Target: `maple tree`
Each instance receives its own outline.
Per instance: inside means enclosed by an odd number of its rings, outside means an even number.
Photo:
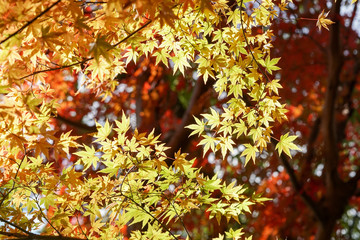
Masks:
[[[358,4],[351,5],[351,1],[298,1],[294,2],[279,20],[271,26],[277,39],[273,42],[277,55],[283,57],[278,65],[282,69],[280,78],[283,88],[280,92],[283,100],[289,103],[288,121],[273,131],[280,133],[285,130],[296,133],[298,146],[305,151],[295,153],[292,159],[282,156],[272,155],[268,164],[257,170],[258,184],[254,183],[266,196],[275,199],[256,209],[257,215],[249,225],[255,229],[255,238],[264,239],[274,239],[279,238],[295,239],[299,236],[306,239],[358,239],[359,235],[357,219],[359,215],[359,181],[360,177],[358,151],[359,120],[358,116],[359,82],[359,35],[357,22]],[[316,17],[323,17],[328,14],[329,20],[335,23],[327,27],[329,31],[319,31],[314,24]]]
[[[250,206],[268,199],[246,193],[248,189],[230,178],[220,177],[208,164],[211,158],[221,159],[221,166],[235,152],[242,149],[239,155],[245,165],[270,152],[273,144],[277,156],[289,158],[300,149],[294,143],[295,135],[284,132],[275,136],[272,130],[276,123],[285,122],[287,109],[278,96],[281,86],[275,77],[280,58],[274,58],[271,50],[274,32],[270,27],[291,1],[222,1],[164,1],[50,1],[28,0],[22,2],[5,0],[0,4],[2,36],[0,40],[1,108],[0,168],[2,174],[0,204],[1,235],[17,239],[113,239],[120,238],[141,239],[145,238],[158,239],[201,238],[205,235],[219,239],[229,238],[238,239],[242,236],[241,215],[250,211]],[[192,219],[194,215],[200,215],[199,219],[212,219],[212,227],[197,229]],[[318,27],[328,28],[332,23],[324,12],[318,14]]]

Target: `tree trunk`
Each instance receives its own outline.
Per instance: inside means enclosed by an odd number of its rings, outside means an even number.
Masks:
[[[326,219],[325,222],[320,223],[318,229],[315,240],[330,240],[331,238],[332,233],[335,226],[336,220],[337,219],[328,218],[330,219]]]

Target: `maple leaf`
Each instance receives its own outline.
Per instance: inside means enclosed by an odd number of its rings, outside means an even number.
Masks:
[[[293,141],[298,137],[296,136],[289,136],[289,133],[285,133],[287,134],[281,136],[280,139],[280,140],[276,145],[275,150],[278,150],[279,156],[283,152],[291,158],[292,158],[290,151],[291,150],[301,150],[298,146],[293,143]]]
[[[167,68],[168,66],[168,60],[170,57],[169,53],[164,49],[161,49],[161,50],[154,53],[153,52],[153,56],[156,56],[156,64],[157,64],[161,61]]]
[[[231,145],[235,145],[235,143],[231,138],[225,137],[220,137],[219,140],[220,138],[220,143],[219,143],[221,150],[222,155],[225,160],[226,153],[229,152],[227,151],[232,152],[233,150],[233,146]]]
[[[81,137],[79,136],[70,136],[71,132],[72,131],[70,131],[66,133],[62,133],[59,139],[59,140],[58,144],[62,151],[63,151],[67,154],[69,154],[69,148],[72,147],[76,147],[81,146],[74,141],[79,138]]]
[[[127,59],[125,64],[128,65],[129,62],[134,61],[132,62],[136,63],[138,56],[138,52],[133,49],[129,49],[124,55],[124,57],[128,58]]]
[[[93,146],[91,147],[85,146],[84,145],[85,151],[80,151],[75,153],[75,155],[79,156],[82,161],[83,165],[84,163],[84,168],[85,170],[92,166],[93,164],[94,168],[96,168],[99,161],[99,158],[95,155],[96,151]],[[81,161],[79,161],[79,164],[81,164]]]
[[[245,148],[241,155],[246,164],[264,150],[261,158],[272,155],[267,146],[273,133],[274,124],[287,119],[285,106],[279,102],[279,81],[265,75],[257,62],[270,74],[278,69],[279,58],[270,59],[273,40],[284,40],[288,32],[274,38],[269,26],[278,24],[273,19],[293,1],[287,0],[239,1],[231,8],[226,0],[207,1],[135,0],[94,2],[78,1],[56,1],[52,6],[59,4],[55,11],[50,11],[49,2],[32,0],[20,1],[3,0],[0,9],[3,15],[0,28],[7,44],[1,44],[0,59],[1,91],[0,102],[0,170],[8,179],[0,178],[0,184],[4,190],[2,203],[8,208],[8,216],[16,223],[27,222],[32,223],[32,219],[44,220],[41,209],[45,207],[50,216],[43,233],[49,234],[59,228],[58,235],[81,237],[86,234],[91,238],[99,239],[125,238],[119,228],[138,222],[143,226],[142,230],[128,232],[133,238],[160,239],[177,239],[171,224],[165,229],[161,223],[175,223],[183,216],[188,216],[192,209],[209,209],[210,216],[220,222],[232,219],[239,222],[239,215],[250,210],[251,201],[234,183],[226,184],[235,174],[228,174],[230,162],[245,138],[250,138],[251,144],[242,144]],[[221,171],[227,173],[211,178],[205,177],[196,166],[210,165],[210,157],[188,161],[185,153],[166,154],[167,148],[153,132],[163,131],[165,139],[172,139],[173,132],[184,131],[179,123],[183,117],[177,114],[178,100],[189,109],[184,114],[205,117],[186,127],[202,139],[183,143],[197,155],[196,143],[203,145],[204,154],[210,149],[218,162],[222,155]],[[284,134],[275,148],[289,156],[292,150],[300,150],[293,142],[296,137]],[[94,119],[104,122],[104,127],[96,122],[96,134],[83,134],[82,126]],[[56,108],[49,104],[49,99],[62,105],[57,109],[65,113],[63,124],[53,120]],[[241,229],[232,230],[230,222],[228,233],[223,231],[219,238],[242,238]],[[322,11],[316,26],[327,28],[332,23]],[[179,84],[170,93],[167,79],[171,73],[180,72],[174,77]],[[78,137],[70,136],[69,127],[81,134],[82,148],[75,141]],[[300,80],[283,82],[296,89],[303,76],[295,73]],[[74,221],[78,216],[86,218],[86,228],[78,222],[75,227]],[[155,130],[149,134],[139,132],[136,127],[144,131],[155,126]],[[89,88],[73,96],[80,85]],[[295,131],[300,131],[299,136],[307,136],[296,126],[289,126]],[[311,94],[304,85],[303,99]],[[83,149],[72,155],[69,147]],[[37,226],[31,224],[25,227],[32,232]],[[277,170],[269,160],[269,172]],[[119,119],[121,110],[130,116]],[[206,83],[210,76],[215,88]],[[22,213],[32,213],[30,221]],[[50,92],[42,86],[51,85]],[[203,172],[215,171],[204,167]],[[168,114],[161,118],[164,108]],[[193,91],[194,98],[186,97]],[[293,70],[291,66],[285,66],[286,70]],[[283,78],[291,74],[278,74]],[[28,153],[39,158],[29,158]],[[253,168],[244,172],[252,174]],[[171,159],[171,166],[164,162]],[[210,113],[203,114],[211,106]],[[290,122],[294,114],[289,113]],[[276,176],[266,174],[270,179]],[[309,104],[309,113],[313,106]],[[213,194],[222,190],[222,194]]]
[[[197,144],[200,145],[204,145],[204,149],[203,154],[204,156],[210,148],[211,150],[214,151],[215,151],[215,146],[217,142],[217,139],[215,139],[210,136],[204,135],[204,139],[203,139]]]
[[[110,134],[112,130],[112,124],[111,126],[107,120],[104,125],[105,126],[103,126],[97,122],[96,123],[96,127],[98,131],[94,136],[96,138],[95,142],[98,142],[105,141]]]
[[[188,62],[188,54],[186,54],[183,52],[179,52],[177,55],[172,58],[172,60],[174,63],[173,73],[175,74],[177,70],[181,70],[180,71],[184,76],[184,71],[186,67],[191,67],[189,63]]]
[[[275,80],[273,80],[269,82],[266,84],[266,88],[268,88],[270,93],[273,92],[277,95],[279,94],[278,91],[279,88],[283,88],[282,87],[278,82],[281,80],[277,79]]]
[[[229,230],[230,231],[226,233],[226,237],[229,238],[236,240],[242,239],[241,238],[241,237],[244,233],[242,228],[240,228],[234,231],[232,228]]]
[[[279,62],[280,58],[276,58],[270,59],[270,56],[268,55],[265,60],[265,61],[261,59],[260,61],[259,59],[259,63],[261,63],[271,75],[273,70],[274,71],[281,69],[275,65]]]
[[[249,144],[244,144],[245,148],[246,149],[242,152],[241,156],[246,156],[245,161],[245,166],[246,166],[248,162],[252,159],[255,164],[256,154],[258,152],[259,152],[258,148],[255,146],[253,146]]]
[[[43,41],[43,43],[53,50],[56,50],[56,46],[60,46],[65,44],[60,40],[60,38],[59,37],[64,34],[66,33],[64,32],[54,31],[50,31],[50,26],[46,26],[41,28],[42,35],[40,39],[39,40]]]
[[[97,62],[99,62],[100,55],[101,56],[103,56],[110,64],[111,60],[111,56],[109,52],[109,50],[113,48],[112,45],[107,42],[105,36],[98,36],[90,51],[90,53],[93,53],[94,57]]]
[[[324,9],[318,17],[318,19],[316,25],[319,29],[320,31],[322,26],[323,27],[328,30],[329,30],[328,25],[334,24],[334,22],[328,19],[325,18],[328,16],[329,12],[325,13],[324,11]]]
[[[194,118],[196,122],[196,124],[192,124],[186,127],[187,128],[191,129],[192,130],[193,130],[189,136],[189,137],[198,133],[198,137],[199,136],[204,132],[205,126],[205,122],[204,124],[203,120],[199,120],[198,118],[194,117]]]

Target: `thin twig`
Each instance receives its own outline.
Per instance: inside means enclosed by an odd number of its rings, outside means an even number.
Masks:
[[[32,233],[17,225],[13,223],[12,223],[9,221],[0,217],[0,221],[5,223],[25,233],[28,235],[32,235],[34,233]]]
[[[173,208],[181,223],[186,232],[189,239],[192,240],[192,238],[185,225],[182,218],[181,217],[178,213],[172,201],[170,201],[164,194],[163,197],[165,197]]]
[[[83,2],[83,4],[106,4],[109,2],[105,1],[87,1]]]
[[[60,0],[57,1],[51,5],[38,15],[36,16],[31,20],[24,25],[19,29],[4,39],[0,41],[0,45],[8,40],[19,33],[34,22],[43,15],[48,12],[48,11],[62,1]]]
[[[148,211],[138,203],[136,201],[129,197],[121,193],[122,196],[128,199],[150,216],[157,222],[161,225],[161,227],[167,231],[174,239],[178,240],[178,238],[169,230],[170,229],[163,224],[165,223],[163,223],[158,219],[154,216]]]
[[[41,239],[48,240],[55,240],[53,239],[62,240],[87,240],[85,239],[84,239],[73,237],[60,236],[46,235],[40,235],[31,233],[31,235],[27,235],[19,233],[14,233],[10,232],[0,231],[0,235],[12,237],[17,237],[15,238],[11,238],[12,240],[16,239],[17,240],[37,240]]]
[[[240,9],[239,13],[240,17],[240,23],[246,45],[246,47],[250,53],[252,58],[265,78],[266,82],[266,84],[270,82],[272,82],[271,81],[264,70],[262,68],[253,54],[252,50],[249,43],[246,35],[245,32],[242,15],[243,10],[242,8],[243,0],[241,0],[240,5]],[[264,88],[261,94],[260,95],[259,99],[257,103],[257,104],[259,103],[266,88],[264,86]]]
[[[77,214],[76,217],[76,219],[81,231],[86,238],[88,240],[89,239],[83,230],[78,218]]]
[[[58,70],[69,68],[77,65],[81,65],[89,61],[94,59],[94,57],[89,57],[91,58],[86,58],[81,61],[76,62],[71,64],[49,69],[36,71],[32,73],[22,77],[18,80],[26,79],[25,78],[36,75],[40,73]],[[133,32],[128,35],[117,43],[113,45],[112,46],[109,50],[116,47],[122,43],[126,41],[131,37],[149,25],[152,21],[153,20],[149,20],[143,25],[137,29]]]
[[[120,185],[120,190],[119,188],[121,195],[122,193],[122,187],[126,178],[127,178],[128,174],[129,174],[137,167],[135,165],[133,166],[128,170],[130,171],[127,171],[123,178],[123,179]]]
[[[62,234],[56,229],[45,215],[42,210],[40,205],[39,205],[37,197],[39,196],[36,196],[35,202],[38,207],[41,214],[48,224],[56,231],[58,235],[62,237]]]
[[[27,151],[25,145],[23,144],[24,151],[24,155],[21,160],[17,169],[14,177],[12,186],[10,190],[5,194],[0,203],[0,208],[4,202],[9,195],[15,188],[16,179],[22,164],[27,154]]]

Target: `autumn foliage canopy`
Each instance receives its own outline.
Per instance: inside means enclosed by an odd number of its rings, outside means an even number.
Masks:
[[[0,8],[0,238],[9,239],[258,239],[306,238],[328,239],[338,227],[339,221],[349,203],[356,202],[357,183],[360,178],[359,161],[344,146],[354,146],[354,140],[335,131],[338,127],[357,129],[359,123],[350,116],[337,114],[338,109],[356,112],[352,99],[359,69],[359,60],[349,59],[337,63],[337,35],[345,21],[340,16],[341,1],[321,1],[317,4],[306,1],[278,0],[251,1],[247,0],[110,0],[106,1],[64,0],[51,1],[35,0],[14,1],[1,0]],[[329,68],[311,66],[292,53],[303,45],[296,43],[304,38],[297,31],[306,20],[308,35],[314,42],[330,41]],[[334,71],[346,66],[345,61],[357,67],[355,72],[341,78]],[[319,77],[318,86],[328,82],[323,89],[317,89],[306,79],[306,70]],[[303,212],[296,216],[280,211],[292,207],[290,201]],[[327,58],[313,50],[312,64],[317,64]],[[349,30],[346,40],[354,43],[355,31]],[[307,93],[294,100],[290,97],[303,90]],[[302,231],[288,231],[289,226],[297,226]],[[299,61],[298,67],[285,61]],[[337,94],[338,86],[348,89]],[[308,126],[313,126],[315,132],[310,135]],[[324,174],[315,173],[322,165]],[[337,169],[343,163],[348,169]],[[299,9],[316,9],[308,12]]]

